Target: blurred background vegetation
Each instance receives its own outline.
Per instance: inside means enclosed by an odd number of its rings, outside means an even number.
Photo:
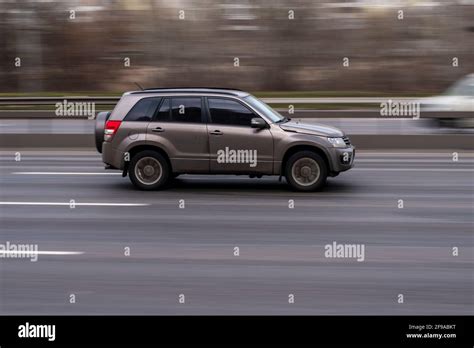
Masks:
[[[145,87],[198,86],[213,86],[237,88],[253,91],[293,91],[295,96],[425,95],[441,91],[458,79],[474,71],[474,1],[468,0],[354,0],[350,1],[282,0],[196,0],[50,1],[0,1],[0,92],[14,95],[21,93],[46,95],[51,92],[102,94],[113,94],[137,88],[134,81]],[[349,66],[342,65],[345,57],[349,58]],[[458,66],[453,66],[453,57],[458,58]],[[260,93],[264,96],[280,95],[275,93]],[[19,67],[17,58],[22,59]]]

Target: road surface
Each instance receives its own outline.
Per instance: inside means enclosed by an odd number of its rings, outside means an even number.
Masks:
[[[453,162],[451,152],[405,153],[358,152],[355,169],[329,180],[328,187],[320,193],[294,193],[276,178],[251,179],[246,177],[202,176],[181,176],[167,192],[140,192],[133,189],[128,179],[115,172],[104,171],[99,156],[92,152],[33,151],[22,153],[21,161],[15,162],[13,151],[2,151],[0,155],[1,170],[0,211],[0,243],[37,244],[40,252],[36,263],[24,258],[0,258],[0,314],[362,314],[473,314],[474,157],[472,153],[459,153],[459,161]],[[334,242],[365,245],[365,257],[362,263],[353,258],[338,259],[325,257],[325,246]],[[459,256],[453,256],[453,247],[459,247]],[[404,303],[398,303],[399,294],[404,295]],[[294,200],[294,209],[289,209],[289,200]],[[289,294],[294,295],[294,303],[289,303]],[[75,303],[70,303],[71,294],[75,294]],[[180,294],[184,295],[184,303],[179,302]]]

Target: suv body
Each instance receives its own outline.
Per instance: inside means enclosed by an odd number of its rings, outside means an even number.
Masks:
[[[296,122],[282,116],[258,99],[248,93],[238,90],[203,88],[180,88],[176,89],[150,89],[125,93],[112,112],[100,112],[96,119],[96,144],[107,169],[122,169],[124,177],[128,173],[133,184],[141,189],[156,189],[164,187],[171,178],[181,174],[242,174],[259,177],[263,175],[276,175],[285,176],[292,187],[302,191],[312,191],[324,186],[327,176],[334,176],[353,167],[355,150],[342,131],[336,128],[317,124],[307,124]]]

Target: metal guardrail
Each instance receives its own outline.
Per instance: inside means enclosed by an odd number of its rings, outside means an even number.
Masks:
[[[57,117],[52,109],[35,110],[31,108],[22,108],[22,106],[49,106],[54,107],[58,103],[71,102],[84,103],[94,103],[97,111],[105,108],[97,108],[97,106],[106,106],[110,109],[120,100],[119,96],[65,96],[61,97],[0,97],[0,106],[13,107],[9,108],[0,109],[0,119],[4,119],[13,118],[17,119],[44,118],[53,118]],[[390,100],[393,102],[409,102],[418,101],[422,98],[408,97],[401,98],[379,97],[319,97],[311,98],[297,97],[293,98],[289,97],[269,97],[260,99],[269,104],[285,104],[289,105],[306,104],[359,104],[364,105],[371,104],[378,105]],[[380,110],[375,108],[374,109],[362,108],[359,110],[335,109],[329,110],[313,108],[310,107],[305,109],[299,108],[292,117],[297,118],[384,118],[380,114]],[[452,119],[473,118],[473,112],[461,111],[423,111],[420,117],[425,118]],[[283,108],[277,110],[285,114],[289,111]],[[401,116],[397,118],[413,118],[410,116]],[[80,116],[71,118],[80,118]],[[386,118],[393,118],[388,116]]]
[[[407,102],[419,100],[421,98],[407,97],[402,98],[382,97],[318,97],[316,98],[261,98],[265,103],[274,104],[340,104],[379,104],[383,102],[387,102],[389,100],[401,102]]]
[[[78,96],[65,96],[63,97],[0,97],[0,105],[10,105],[14,106],[23,105],[54,105],[59,102],[59,103],[63,103],[66,99],[69,102],[92,102],[99,105],[112,105],[117,103],[120,99],[120,97],[100,97]]]
[[[421,98],[407,98],[371,97],[330,97],[302,98],[297,97],[293,98],[289,97],[279,98],[270,97],[266,98],[261,98],[264,102],[272,104],[372,104],[376,104],[390,100],[395,100],[401,102],[406,102],[418,100]],[[62,97],[0,97],[0,105],[53,105],[57,103],[62,103],[65,99],[69,102],[92,102],[98,105],[112,105],[117,103],[120,99],[120,97],[101,97],[79,96],[66,96]]]

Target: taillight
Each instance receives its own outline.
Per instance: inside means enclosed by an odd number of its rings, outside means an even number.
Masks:
[[[110,120],[106,122],[104,132],[104,141],[110,141],[113,137],[119,128],[121,121],[116,121]]]

